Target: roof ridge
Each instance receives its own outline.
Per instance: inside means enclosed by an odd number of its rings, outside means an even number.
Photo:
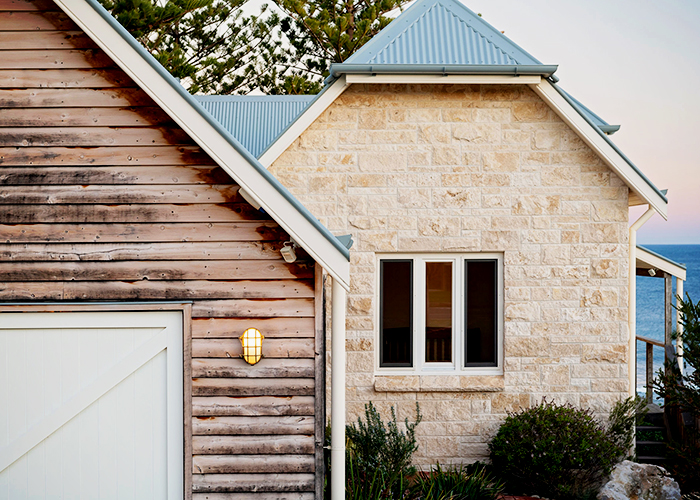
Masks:
[[[519,65],[541,65],[543,64],[458,0],[419,0],[398,16],[347,60],[342,64],[422,64],[475,65],[479,64],[494,65],[512,64]],[[449,22],[444,16],[449,14]]]

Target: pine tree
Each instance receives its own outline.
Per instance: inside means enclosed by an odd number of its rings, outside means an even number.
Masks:
[[[174,76],[192,93],[214,93],[218,94],[247,93],[259,86],[260,75],[281,60],[280,40],[275,35],[275,28],[280,24],[279,15],[263,10],[260,15],[247,17],[241,12],[246,0],[169,0],[165,3],[154,0],[101,0],[104,7]],[[269,75],[261,81],[270,80]]]
[[[280,27],[286,38],[284,59],[275,71],[274,77],[267,82],[264,90],[270,93],[294,94],[299,93],[314,93],[320,90],[324,78],[328,76],[330,64],[344,62],[391,21],[390,13],[403,7],[410,0],[274,0],[285,15],[280,21]]]

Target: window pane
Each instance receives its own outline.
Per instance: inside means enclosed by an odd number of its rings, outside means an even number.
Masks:
[[[413,283],[412,270],[412,260],[396,261],[391,261],[381,261],[381,286],[380,340],[381,344],[380,361],[380,366],[408,367],[412,366],[412,287]]]
[[[465,356],[467,365],[496,365],[497,319],[497,261],[466,261],[466,329]]]
[[[427,262],[426,267],[426,362],[452,362],[452,262]]]

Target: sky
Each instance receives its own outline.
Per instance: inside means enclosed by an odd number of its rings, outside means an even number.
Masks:
[[[618,124],[623,127],[611,138],[657,187],[669,190],[668,223],[657,214],[638,231],[638,243],[643,244],[661,244],[700,243],[700,155],[695,151],[700,144],[700,2],[696,0],[668,0],[653,2],[646,0],[465,0],[465,4],[544,64],[557,64],[561,86],[610,124]],[[631,217],[635,220],[645,211],[642,207],[632,210]]]

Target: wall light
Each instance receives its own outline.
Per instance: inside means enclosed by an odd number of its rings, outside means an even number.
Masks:
[[[648,272],[649,276],[654,277],[656,274],[656,270],[653,268],[652,268],[648,270]]]
[[[286,242],[285,242],[280,250],[280,252],[284,259],[288,263],[292,263],[296,261],[297,257],[295,252],[295,248],[297,247],[296,243],[291,240]]]
[[[260,361],[263,356],[262,353],[262,342],[264,338],[260,331],[255,328],[247,328],[239,338],[242,345],[242,352],[241,356],[248,364],[253,365]]]

